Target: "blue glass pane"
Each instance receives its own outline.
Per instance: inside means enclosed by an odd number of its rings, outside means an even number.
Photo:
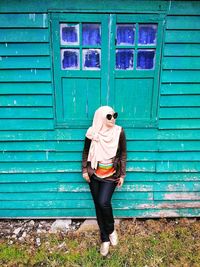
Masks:
[[[61,24],[60,27],[61,43],[62,44],[78,45],[79,43],[79,25]]]
[[[64,49],[66,50],[61,50],[61,55],[62,69],[78,69],[79,67],[79,50],[77,49]]]
[[[93,70],[98,69],[96,70],[100,69],[101,55],[101,50],[99,49],[83,49],[83,69],[91,69]]]
[[[139,25],[139,44],[143,45],[156,44],[157,27],[157,25],[151,25],[146,24],[144,25]]]
[[[134,34],[135,29],[134,25],[122,24],[118,24],[117,27],[117,45],[130,45],[134,44]]]
[[[138,50],[137,59],[137,69],[153,69],[154,67],[154,62],[155,50]]]
[[[124,70],[129,69],[133,69],[133,50],[127,49],[119,49],[121,50],[116,50],[116,69],[122,69]]]
[[[83,45],[100,45],[101,43],[101,37],[100,24],[83,24],[82,27],[82,41]]]

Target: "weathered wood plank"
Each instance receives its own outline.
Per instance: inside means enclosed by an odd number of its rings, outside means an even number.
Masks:
[[[194,43],[196,44],[191,43],[187,43],[181,44],[180,43],[174,44],[165,43],[164,48],[164,56],[200,56],[200,44]]]
[[[18,143],[16,139],[16,142],[2,142],[0,147],[0,151],[24,151],[22,150],[31,151],[43,151],[44,149],[48,149],[48,145],[50,144],[50,147],[54,147],[55,150],[60,153],[63,152],[72,152],[77,151],[81,152],[83,148],[83,144],[84,145],[82,141],[61,141],[57,140],[57,142],[52,142],[48,140],[48,142],[44,140],[43,142],[38,141],[38,142],[21,141],[19,142]],[[158,149],[158,141],[156,141],[157,144],[155,149],[155,145],[153,150],[151,148],[155,142],[153,141],[127,141],[128,149],[130,151],[146,151],[144,152],[153,151],[159,150]],[[144,144],[141,146],[142,142]]]
[[[51,108],[42,107],[36,108],[30,108],[32,107],[24,108],[17,107],[7,108],[8,107],[2,108],[0,106],[0,118],[4,118],[11,119],[18,118],[22,119],[27,118],[38,118],[42,119],[47,118],[53,118],[53,109]]]
[[[166,145],[161,145],[162,148],[163,146],[163,150],[162,151],[159,145],[159,152],[129,152],[128,150],[127,156],[127,160],[130,161],[167,161],[165,160],[176,161],[178,157],[179,161],[195,161],[200,160],[200,150],[199,146],[194,148],[194,151],[196,152],[191,152],[191,148],[189,149],[187,149],[187,144],[185,149],[183,152],[183,148],[178,145],[170,149],[175,152],[164,152],[166,149],[168,143],[167,141]],[[169,149],[173,146],[171,144]],[[181,144],[182,146],[184,145],[183,142]]]
[[[59,207],[59,209],[70,209],[73,205],[74,209],[80,208],[83,209],[87,209],[94,205],[92,200],[82,201],[75,199],[70,200],[72,201],[54,200],[47,200],[49,201],[41,200],[36,202],[31,200],[27,201],[1,201],[1,208],[6,209],[14,209],[18,208],[19,210],[24,209],[46,209],[50,208],[54,209]],[[165,208],[169,209],[178,208],[200,208],[200,202],[198,201],[188,202],[180,201],[173,203],[165,201],[156,201],[142,200],[138,201],[136,200],[132,202],[129,200],[113,200],[113,207],[116,209],[134,209],[138,210],[142,209],[146,210],[151,209],[160,209]]]
[[[166,25],[166,29],[182,29],[186,30],[187,29],[196,30],[200,29],[200,16],[189,16],[185,15],[187,16],[168,16],[167,18]]]
[[[59,142],[64,140],[67,141],[81,141],[83,142],[86,130],[87,129],[75,129],[71,130],[67,129],[56,129],[53,131],[47,131],[49,130],[43,131],[39,130],[35,131],[24,131],[20,130],[12,131],[0,131],[0,140],[5,142],[8,141],[27,141],[27,140],[31,141],[54,140],[59,141]],[[125,129],[126,132],[127,142],[133,140],[133,142],[140,140],[144,141],[157,140],[179,140],[177,139],[186,140],[200,140],[200,130],[191,129],[183,130],[178,129],[168,130],[160,130],[154,129],[153,131],[150,129],[145,129],[145,131],[140,129],[134,129],[134,131],[131,129]],[[154,151],[158,148],[154,147]]]
[[[164,70],[162,73],[162,82],[166,82],[170,83],[177,82],[175,83],[179,82],[180,84],[180,82],[185,83],[183,82],[192,83],[198,83],[200,82],[200,78],[199,71],[197,70]]]
[[[48,14],[44,13],[45,14],[30,13],[28,14],[0,14],[0,22],[1,20],[0,27],[3,28],[43,28],[47,28],[48,26]]]
[[[53,103],[53,100],[51,95],[16,95],[12,94],[14,95],[1,95],[0,102],[0,106],[3,107],[39,107],[37,106],[44,107],[52,107]]]
[[[188,119],[160,119],[159,122],[159,129],[177,129],[200,129],[200,119],[190,119],[190,124],[188,124]]]
[[[200,192],[169,192],[155,192],[154,195],[154,199],[157,200],[172,200],[170,201],[177,200],[186,200],[191,201],[196,200],[200,200]]]
[[[130,192],[137,192],[135,191],[142,192],[148,192],[146,191],[152,192],[153,190],[153,186],[152,182],[126,182],[125,184],[124,182],[123,188],[117,188],[117,191]],[[88,184],[82,183],[77,184],[71,183],[72,184],[66,183],[59,183],[58,188],[58,192],[85,192],[90,191]]]
[[[199,94],[199,90],[200,84],[198,83],[191,84],[189,83],[182,84],[174,83],[163,83],[161,86],[161,95],[180,95],[184,94],[191,95],[197,95]]]
[[[0,163],[0,171],[3,173],[35,173],[56,172],[75,172],[80,171],[81,167],[81,162],[37,162],[31,163],[27,162],[19,163],[13,163],[3,162],[5,163]],[[127,162],[127,171],[132,172],[130,171],[141,172],[154,172],[155,170],[155,163],[153,162]]]
[[[82,152],[71,151],[65,152],[59,152],[51,151],[52,147],[49,151],[47,147],[43,152],[38,152],[38,150],[34,152],[29,150],[25,153],[25,148],[26,150],[28,145],[21,151],[10,151],[11,149],[9,147],[8,151],[1,149],[0,158],[0,162],[38,162],[36,161],[43,162],[47,161],[50,162],[54,162],[55,160],[58,162],[66,162],[70,160],[80,161],[82,156]],[[172,161],[176,161],[178,156],[179,161],[191,161],[189,162],[200,160],[200,152],[183,151],[167,152],[161,152],[163,151],[155,152],[128,152],[127,157],[127,161],[151,161],[149,162],[156,161],[164,161],[168,160]],[[38,149],[42,151],[42,148]]]
[[[38,82],[36,81],[43,82],[50,82],[51,80],[51,74],[50,70],[36,69],[24,70],[20,70],[0,70],[1,81],[4,82]]]
[[[40,183],[22,183],[16,184],[18,183],[8,184],[1,184],[0,192],[2,193],[11,192],[9,193],[15,192],[19,192],[23,193],[30,192],[36,193],[37,192],[45,192],[49,190],[49,192],[53,192],[57,190],[57,192],[71,192],[75,193],[84,192],[90,192],[89,186],[87,182],[83,181],[78,183],[74,182],[68,183],[56,183],[52,182]],[[152,182],[125,182],[122,189],[117,189],[117,190],[125,192],[137,192],[135,191],[142,192],[152,192],[153,190],[153,186]]]
[[[0,183],[26,183],[31,182],[29,183],[55,181],[63,183],[73,182],[77,182],[81,183],[85,182],[81,174],[81,173],[80,169],[78,172],[49,172],[39,173],[41,172],[35,173],[2,173]],[[177,181],[181,182],[188,181],[200,181],[200,173],[187,173],[170,173],[170,174],[166,172],[166,173],[134,172],[136,173],[127,172],[126,178],[125,179],[125,183],[128,182],[136,182],[159,181],[163,182],[170,181]]]
[[[51,65],[50,64],[50,60],[49,56],[26,56],[27,57],[19,56],[15,57],[9,56],[1,56],[0,59],[0,69],[33,69],[34,72],[36,68],[37,69],[50,69]]]
[[[34,184],[29,183],[19,184],[15,183],[11,184],[1,184],[0,192],[3,193],[15,193],[19,192],[21,193],[34,192],[32,193],[41,192],[49,192],[47,193],[53,192],[57,192],[57,183],[55,182],[48,182],[44,183],[32,183]]]
[[[159,143],[159,151],[163,152],[166,151],[180,151],[184,152],[191,151],[200,151],[200,143],[199,141],[179,140],[169,140],[171,141],[164,140],[160,140]]]
[[[40,29],[1,29],[0,34],[0,42],[12,43],[19,42],[24,43],[22,42],[28,43],[45,42],[49,42],[49,37],[48,30],[46,29],[42,29],[42,28]]]
[[[50,48],[48,43],[3,43],[1,44],[0,42],[0,52],[1,50],[0,56],[30,56],[34,55],[36,56],[45,55],[43,56],[48,55],[49,57],[50,52]]]
[[[34,193],[30,192],[24,193],[17,192],[19,193],[13,192],[15,193],[0,193],[0,200],[3,201],[16,201],[17,198],[17,201],[36,201],[34,202],[41,201],[53,201],[55,200],[60,201],[58,200],[65,201],[76,200],[77,202],[77,198],[76,194],[68,192],[69,193],[61,193],[57,194],[56,192],[52,192],[46,193],[48,192],[40,192]],[[153,200],[153,193],[151,192],[127,192],[126,195],[126,200],[136,200],[143,201],[148,200]],[[90,192],[81,192],[83,193],[79,193],[79,195],[78,199],[81,200],[87,201],[88,200],[92,200],[92,196]],[[112,200],[124,200],[124,193],[115,191],[115,192],[112,197]]]
[[[169,192],[199,192],[200,190],[200,181],[190,181],[181,183],[179,182],[168,181],[166,182],[155,182],[154,185],[154,192],[166,191]],[[187,171],[186,169],[185,171]]]
[[[160,102],[160,106],[163,107],[199,107],[200,105],[200,95],[196,94],[198,95],[166,95],[161,97]]]
[[[167,30],[166,33],[165,38],[165,42],[168,43],[199,43],[200,37],[200,32],[197,30]]]
[[[200,69],[200,62],[199,57],[164,57],[163,64],[163,69],[168,70],[196,70]]]
[[[4,119],[0,119],[0,126],[1,130],[40,130],[49,130],[54,129],[54,121],[51,119],[8,119],[10,120]]]
[[[162,162],[157,162],[156,165],[156,171],[159,172],[170,172],[168,173],[175,172],[188,172],[195,173],[200,172],[200,163],[199,161],[193,162],[187,162],[189,161],[183,162],[178,162],[180,161],[174,162],[168,161],[164,161]],[[196,189],[192,187],[191,190],[193,191]],[[199,187],[198,190],[195,191],[200,191]],[[175,188],[174,191],[176,191]]]
[[[48,6],[46,0],[41,0],[39,5],[35,5],[34,2],[30,1],[25,5],[17,0],[13,0],[11,4],[5,0],[1,0],[1,7],[0,12],[12,12],[16,13],[27,12],[41,12],[47,12],[47,10],[54,9],[62,11],[67,10],[72,10],[78,12],[88,11],[91,12],[106,12],[104,11],[111,12],[128,12],[126,13],[135,12],[164,11],[168,8],[168,1],[160,1],[156,0],[143,3],[139,0],[134,1],[126,0],[114,2],[111,0],[99,0],[95,2],[95,6],[93,1],[89,0],[87,4],[80,0],[78,0],[75,2],[67,2],[63,0],[52,1],[48,1]]]
[[[179,181],[181,184],[184,181],[200,181],[200,173],[182,173],[178,173],[174,172],[170,173],[170,176],[167,172],[165,173],[157,173],[153,176],[153,180],[156,181]],[[141,175],[140,173],[138,176],[139,179],[139,175]]]
[[[197,129],[175,129],[168,131],[170,130],[159,129],[158,136],[156,137],[160,140],[175,140],[179,139],[184,140],[200,140],[199,130]]]
[[[168,108],[162,107],[160,108],[159,117],[162,118],[195,118],[199,118],[200,116],[200,107],[191,108],[187,107],[174,107]]]
[[[49,95],[53,93],[52,84],[50,83],[44,83],[40,82],[34,83],[23,82],[21,83],[1,83],[0,85],[1,89],[0,91],[0,95],[23,95]]]
[[[96,218],[95,210],[90,208],[91,209],[75,209],[77,210],[69,209],[56,209],[24,210],[0,210],[0,217],[3,218],[38,218],[76,218]],[[200,213],[200,209],[196,208],[176,209],[156,209],[142,210],[128,209],[130,210],[124,209],[115,209],[114,207],[113,213],[114,217],[121,218],[129,217],[148,218],[172,217],[198,217]]]
[[[12,142],[2,142],[0,148],[3,153],[4,153],[7,151],[15,151],[13,152],[22,151],[38,151],[36,152],[43,151],[50,151],[55,150],[55,141],[51,141],[47,139],[47,140],[42,142],[38,141],[33,141],[35,140],[16,142],[18,141]],[[30,133],[29,130],[28,132]]]
[[[168,1],[169,5],[169,7],[168,14],[177,15],[199,15],[200,13],[200,6],[199,1],[181,1],[171,0],[173,1]]]

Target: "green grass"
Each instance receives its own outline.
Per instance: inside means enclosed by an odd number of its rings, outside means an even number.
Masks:
[[[151,267],[171,267],[190,266],[195,267],[200,266],[200,221],[196,221],[189,224],[180,223],[174,224],[166,220],[162,222],[160,221],[149,220],[145,223],[134,223],[130,220],[123,220],[118,230],[120,241],[117,247],[111,247],[107,257],[102,257],[99,253],[100,240],[98,231],[88,232],[77,234],[72,232],[65,234],[43,234],[40,236],[41,240],[41,246],[37,247],[35,243],[31,239],[27,240],[24,243],[16,242],[10,245],[8,240],[1,240],[0,245],[0,266],[18,266],[57,266],[74,267],[78,266],[85,267],[120,267],[124,266]]]

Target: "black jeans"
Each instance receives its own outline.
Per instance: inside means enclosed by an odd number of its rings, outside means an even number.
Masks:
[[[96,180],[93,174],[90,179],[90,183],[89,184],[91,193],[94,201],[97,219],[98,224],[99,226],[101,239],[103,243],[104,242],[109,241],[109,234],[111,234],[114,230],[114,221],[112,208],[111,201],[112,195],[116,187],[117,183],[113,181],[108,181],[110,182]]]

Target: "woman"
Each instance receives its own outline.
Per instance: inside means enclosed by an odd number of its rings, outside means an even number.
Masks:
[[[87,130],[85,139],[84,148],[82,156],[82,175],[89,184],[90,190],[94,201],[98,225],[99,225],[101,239],[102,243],[100,249],[100,254],[104,256],[108,255],[110,243],[114,246],[118,244],[118,236],[116,231],[114,228],[114,221],[111,201],[112,195],[116,187],[122,187],[126,173],[126,138],[123,128],[115,124],[116,119],[118,115],[110,106],[102,106],[97,109],[94,115],[92,126]]]

